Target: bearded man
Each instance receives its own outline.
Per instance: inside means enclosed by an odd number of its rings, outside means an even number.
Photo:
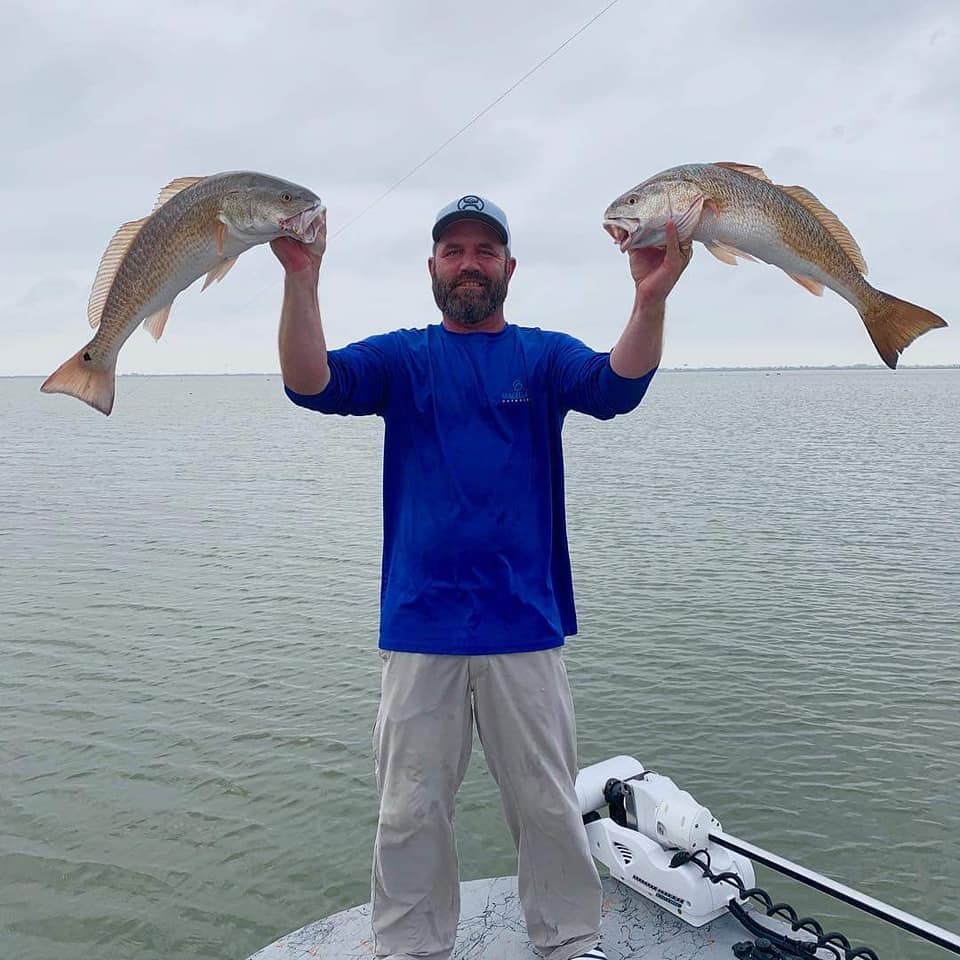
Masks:
[[[563,641],[577,630],[566,529],[561,431],[566,415],[573,410],[603,420],[629,412],[641,402],[660,361],[666,297],[690,260],[669,224],[667,249],[630,251],[635,297],[628,323],[610,353],[596,352],[565,333],[506,323],[503,304],[516,267],[506,215],[489,199],[467,194],[443,208],[436,217],[428,267],[441,322],[426,327],[383,334],[327,352],[316,294],[322,256],[285,237],[271,244],[285,269],[285,292],[279,331],[280,359],[286,393],[295,404],[326,414],[381,416],[385,424],[380,648],[383,686],[373,737],[380,806],[372,874],[372,918],[375,954],[390,960],[447,960],[453,949],[459,912],[459,874],[453,822],[455,795],[466,772],[475,722],[518,854],[518,889],[531,943],[548,960],[603,959],[600,943],[601,887],[586,839],[574,787],[577,768],[575,717],[562,653]]]

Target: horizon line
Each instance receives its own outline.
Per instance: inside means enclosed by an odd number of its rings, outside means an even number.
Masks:
[[[817,371],[844,370],[887,370],[886,365],[881,363],[873,364],[860,363],[827,365],[821,364],[799,365],[744,365],[698,366],[684,365],[680,366],[660,367],[657,372],[729,372],[733,371],[750,372],[774,372],[812,370]],[[134,371],[116,374],[116,378],[183,377],[228,377],[232,376],[249,377],[281,377],[280,371],[196,372],[144,373]],[[960,362],[946,364],[905,364],[898,366],[898,370],[941,370],[960,369]],[[0,379],[35,379],[46,378],[48,374],[0,374]]]

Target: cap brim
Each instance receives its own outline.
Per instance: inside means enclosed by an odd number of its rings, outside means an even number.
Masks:
[[[509,238],[505,229],[499,221],[491,216],[478,211],[454,211],[437,221],[433,228],[432,237],[435,242],[439,240],[443,231],[454,222],[465,220],[471,220],[481,222],[491,227],[495,232],[502,243],[509,246]]]

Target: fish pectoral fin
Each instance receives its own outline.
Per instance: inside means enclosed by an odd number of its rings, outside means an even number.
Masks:
[[[739,258],[752,261],[757,260],[753,256],[731,245],[716,241],[708,242],[704,241],[704,245],[710,253],[722,262],[731,265],[736,266]]]
[[[807,189],[800,186],[786,186],[777,184],[777,188],[788,195],[811,213],[851,259],[858,271],[865,276],[868,271],[866,262],[860,249],[847,227],[840,221],[838,217]]]
[[[772,183],[770,179],[762,169],[758,166],[734,162],[714,162],[714,165],[750,176],[765,182]]]
[[[144,320],[142,326],[155,340],[159,340],[164,330],[171,308],[172,304],[168,304]]]
[[[218,255],[222,256],[224,252],[226,233],[226,226],[222,221],[217,220],[215,229],[216,247]]]
[[[804,275],[788,273],[788,276],[816,296],[823,296],[824,285],[810,277]]]
[[[125,223],[115,233],[101,259],[88,302],[88,319],[91,327],[95,328],[99,325],[106,300],[124,257],[131,244],[149,218],[145,217],[138,220]]]
[[[238,257],[233,257],[223,261],[208,272],[202,288],[203,291],[214,282],[218,282],[222,280],[234,265],[237,261]]]
[[[153,212],[162,206],[174,196],[191,186],[207,178],[205,177],[181,177],[172,181],[162,188],[153,207]]]

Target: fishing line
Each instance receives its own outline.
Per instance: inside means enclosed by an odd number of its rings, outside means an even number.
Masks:
[[[476,122],[524,82],[618,2],[618,0],[612,0],[608,4],[585,23],[576,31],[489,104],[429,154],[405,175],[398,180],[358,214],[332,235],[331,239],[337,237],[356,222],[370,210],[423,167]]]
[[[573,33],[510,86],[431,152],[408,172],[377,197],[355,216],[331,235],[328,239],[336,238],[365,215],[432,160],[442,151],[503,100],[620,1],[611,0],[607,4],[583,24]],[[275,284],[272,282],[259,291],[238,309],[243,309]]]

